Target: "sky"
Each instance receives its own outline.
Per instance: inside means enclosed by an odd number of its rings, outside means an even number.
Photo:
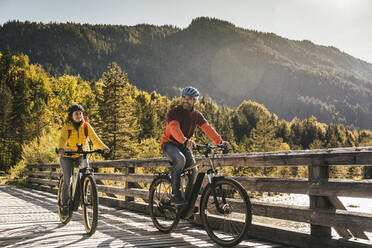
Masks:
[[[202,16],[214,17],[223,20],[229,21],[239,27],[265,32],[271,32],[286,38],[296,40],[310,40],[316,44],[335,47],[346,53],[363,60],[372,63],[372,1],[368,0],[228,0],[224,1],[216,0],[187,0],[181,1],[173,0],[44,0],[0,0],[0,21],[1,25],[11,20],[32,21],[47,23],[52,22],[62,23],[67,22],[98,24],[134,25],[144,23],[158,25],[171,24],[185,29],[194,18]]]

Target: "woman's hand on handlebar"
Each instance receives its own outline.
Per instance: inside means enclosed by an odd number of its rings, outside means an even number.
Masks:
[[[108,148],[104,148],[103,151],[104,154],[108,154],[112,151]]]

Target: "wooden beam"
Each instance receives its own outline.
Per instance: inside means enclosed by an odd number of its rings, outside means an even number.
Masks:
[[[217,166],[231,166],[235,167],[246,166],[254,167],[259,166],[281,166],[318,165],[320,166],[325,165],[329,166],[330,165],[372,165],[372,146],[370,147],[342,148],[311,150],[286,151],[272,152],[247,153],[218,155],[215,161]],[[171,162],[166,158],[149,158],[145,159],[130,159],[107,161],[99,161],[91,162],[91,165],[96,168],[110,168],[145,167],[156,167],[160,166],[169,167]],[[43,167],[48,168],[60,166],[57,164],[42,164],[40,165],[30,165],[29,168],[38,168]],[[195,158],[197,162],[207,162],[206,158],[199,156]]]
[[[327,196],[332,197],[339,196],[352,197],[371,198],[372,186],[372,180],[344,180],[336,179],[309,181],[306,179],[271,178],[263,177],[240,177],[235,176],[233,177],[228,177],[236,180],[241,183],[246,190],[251,191],[273,192],[307,194],[318,196]],[[96,180],[112,180],[117,181],[138,182],[151,183],[156,176],[157,175],[143,174],[128,174],[128,175],[116,173],[95,173]],[[38,171],[34,172],[28,172],[29,176],[58,178],[61,173],[55,172]]]
[[[339,197],[328,197],[329,202],[330,202],[335,209],[346,210],[345,206],[342,203],[338,198]],[[369,239],[363,231],[354,229],[351,229],[349,230],[352,235],[357,238],[366,239],[368,240]],[[341,229],[337,228],[337,229],[335,228],[336,231]],[[341,236],[344,237],[349,237],[347,236]],[[358,227],[356,228],[359,228],[359,224]],[[343,230],[345,230],[344,228]],[[354,220],[353,221],[354,223]]]
[[[329,180],[328,179],[329,177],[329,173],[328,166],[322,165],[324,166],[314,166],[308,167],[309,181]],[[309,195],[310,199],[310,209],[316,210],[323,209],[329,209],[331,206],[326,197],[321,196]],[[315,238],[323,237],[330,238],[331,236],[331,228],[326,226],[317,225],[312,222],[311,223],[311,235]]]

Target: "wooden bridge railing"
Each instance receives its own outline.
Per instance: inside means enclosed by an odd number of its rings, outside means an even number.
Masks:
[[[347,211],[338,197],[340,196],[351,197],[370,198],[372,203],[372,180],[329,179],[329,166],[372,166],[372,147],[360,147],[358,148],[346,148],[311,150],[219,155],[214,161],[217,166],[249,167],[274,166],[307,166],[309,178],[305,179],[241,177],[232,177],[243,185],[247,191],[275,192],[305,194],[310,197],[310,206],[299,206],[256,202],[252,200],[253,214],[255,215],[299,222],[309,223],[311,227],[310,234],[281,228],[276,226],[254,223],[250,229],[248,235],[256,237],[299,247],[372,247],[372,243],[364,232],[372,232],[372,214]],[[137,211],[147,213],[148,188],[142,188],[139,183],[144,183],[148,185],[152,182],[154,175],[146,174],[122,173],[96,173],[95,177],[98,184],[98,191],[106,194],[100,198],[100,204],[123,207]],[[56,188],[60,174],[54,169],[59,168],[58,164],[29,165],[28,179],[29,185],[36,188],[56,192]],[[157,167],[162,166],[169,167],[169,161],[164,158],[153,158],[149,159],[133,159],[92,162],[92,168],[111,168],[126,169],[127,172],[132,171],[134,167]],[[102,180],[109,180],[115,182],[125,182],[127,187],[103,185]],[[341,237],[335,237],[330,234],[332,226]],[[197,162],[202,162],[205,158],[197,157]],[[116,195],[125,196],[126,200],[119,199]],[[196,217],[196,222],[200,221]]]

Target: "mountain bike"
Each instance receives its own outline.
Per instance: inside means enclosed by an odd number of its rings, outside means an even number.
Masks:
[[[77,145],[78,149],[77,151],[65,151],[66,155],[83,154],[83,161],[81,164],[77,165],[79,169],[77,173],[75,172],[70,186],[69,197],[69,213],[67,216],[63,216],[61,213],[62,202],[61,197],[63,182],[63,175],[61,175],[59,179],[57,201],[58,213],[60,220],[63,224],[67,224],[71,219],[73,211],[77,211],[80,204],[82,208],[83,221],[85,229],[88,235],[92,235],[96,230],[97,225],[98,221],[98,194],[96,184],[94,177],[94,173],[93,169],[89,165],[88,154],[98,153],[103,154],[103,150],[83,151],[82,145]],[[57,148],[56,150],[57,154],[58,152]]]
[[[202,187],[205,174],[207,174],[208,181],[201,194],[199,207],[200,211],[200,218],[209,236],[213,241],[222,246],[233,246],[242,241],[246,234],[251,223],[252,219],[251,203],[246,191],[237,181],[223,176],[219,176],[213,161],[218,150],[227,150],[221,146],[197,145],[196,150],[204,150],[204,155],[207,159],[208,163],[197,163],[189,167],[184,169],[181,175],[181,192],[187,203],[181,207],[177,207],[171,202],[172,194],[171,182],[169,173],[161,173],[154,179],[150,187],[149,194],[149,210],[152,221],[156,228],[162,232],[167,233],[171,232],[177,225],[181,219],[188,219],[198,212],[198,208],[195,205],[199,197],[199,192]],[[198,168],[190,190],[185,187],[187,175],[192,172],[192,168]],[[212,152],[212,158],[209,156]]]

